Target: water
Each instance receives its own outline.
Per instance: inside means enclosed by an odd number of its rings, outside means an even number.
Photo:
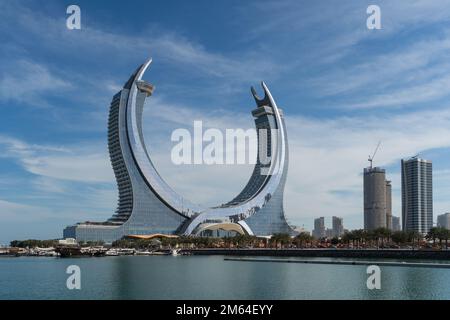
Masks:
[[[450,269],[395,267],[381,267],[381,290],[368,290],[366,285],[367,275],[365,266],[321,265],[283,263],[224,261],[224,256],[122,256],[120,257],[82,258],[67,259],[36,257],[0,258],[0,299],[450,299]],[[67,290],[65,281],[69,275],[65,273],[67,266],[77,264],[81,269],[81,290]]]

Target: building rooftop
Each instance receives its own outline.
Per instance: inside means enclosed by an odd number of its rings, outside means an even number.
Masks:
[[[405,162],[417,162],[432,163],[432,161],[417,157],[410,157],[412,158],[404,159],[402,160]]]

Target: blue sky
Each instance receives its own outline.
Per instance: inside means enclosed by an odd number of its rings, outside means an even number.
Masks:
[[[311,229],[314,217],[327,216],[326,224],[331,225],[331,215],[343,216],[346,228],[360,228],[362,224],[362,170],[378,141],[382,143],[375,160],[376,165],[385,167],[393,184],[394,215],[400,215],[400,159],[417,154],[434,161],[434,216],[450,210],[450,107],[450,1],[254,1],[188,1],[168,3],[160,1],[129,1],[124,4],[108,1],[4,1],[0,1],[0,109],[0,244],[18,238],[60,238],[63,226],[80,221],[106,219],[115,211],[117,191],[107,153],[106,130],[108,107],[113,94],[118,91],[134,69],[149,57],[154,59],[146,78],[157,87],[144,112],[145,136],[152,156],[161,174],[175,189],[195,202],[212,205],[228,200],[241,190],[251,171],[250,166],[175,166],[170,163],[170,132],[177,127],[192,129],[193,120],[202,120],[205,126],[223,128],[249,128],[253,126],[250,111],[255,106],[248,88],[265,80],[278,104],[285,111],[290,147],[290,171],[285,194],[285,209],[290,222]],[[369,4],[379,4],[382,15],[382,30],[366,29],[366,9]],[[81,30],[68,30],[65,23],[68,4],[78,4],[81,8]]]

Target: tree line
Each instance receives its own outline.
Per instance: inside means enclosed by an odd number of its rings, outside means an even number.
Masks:
[[[233,237],[216,238],[210,237],[201,237],[181,236],[177,238],[143,239],[130,239],[124,238],[113,242],[112,247],[126,248],[145,249],[160,247],[174,247],[179,246],[187,248],[191,247],[200,248],[256,248],[260,247],[271,248],[278,248],[295,247],[300,248],[327,245],[341,246],[354,247],[383,247],[395,245],[400,246],[410,245],[413,247],[422,245],[424,239],[433,242],[434,246],[438,241],[441,248],[448,248],[448,241],[450,238],[450,230],[440,227],[433,227],[425,236],[415,231],[394,231],[384,228],[380,228],[369,231],[361,229],[347,232],[339,238],[325,239],[327,238],[317,239],[313,238],[309,233],[303,232],[293,237],[288,234],[279,233],[273,235],[269,238],[264,238],[247,235],[237,235]],[[38,247],[54,247],[58,245],[58,240],[40,240],[31,239],[27,240],[15,240],[10,242],[11,247],[27,248]],[[79,245],[86,246],[103,245],[103,242],[84,242]]]

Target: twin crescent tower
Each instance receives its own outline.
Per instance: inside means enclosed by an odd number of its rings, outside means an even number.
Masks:
[[[244,234],[260,236],[267,236],[277,233],[294,233],[285,218],[283,206],[283,195],[288,167],[288,147],[286,130],[282,111],[277,106],[265,83],[261,83],[265,94],[263,98],[257,96],[256,92],[252,87],[252,93],[257,106],[252,112],[257,130],[258,148],[262,147],[267,154],[269,162],[260,160],[259,152],[251,177],[241,192],[230,201],[219,206],[206,208],[194,204],[174,191],[159,174],[150,157],[145,144],[142,129],[142,115],[145,100],[152,95],[153,86],[142,79],[144,74],[151,64],[151,58],[136,70],[126,83],[121,91],[114,95],[110,108],[108,123],[108,145],[111,162],[117,182],[119,194],[117,210],[111,218],[104,222],[84,222],[64,228],[64,238],[75,238],[79,241],[102,241],[110,243],[125,236],[178,235],[198,236],[216,234]],[[265,129],[270,133],[262,139],[261,129]]]

